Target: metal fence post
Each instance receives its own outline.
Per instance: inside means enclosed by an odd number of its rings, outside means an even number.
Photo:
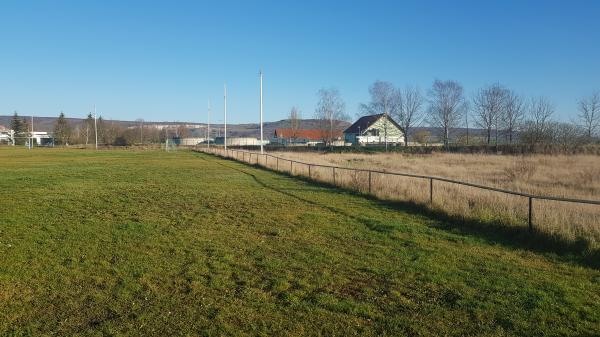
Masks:
[[[308,163],[309,175],[309,179],[312,179],[311,169],[311,165],[309,164]]]
[[[333,167],[333,185],[336,185],[336,173],[335,169],[337,168]]]
[[[276,170],[279,171],[279,159],[277,156],[276,163]]]
[[[369,194],[371,194],[372,188],[372,181],[371,177],[372,175],[372,171],[369,170],[368,173],[369,173],[368,176],[368,190]]]
[[[434,179],[430,178],[430,203],[432,206],[433,202],[433,180]]]
[[[290,160],[290,175],[293,175],[293,161]]]
[[[533,214],[533,210],[532,203],[533,199],[530,195],[528,202],[528,227],[530,232],[533,232],[533,220],[532,218]]]

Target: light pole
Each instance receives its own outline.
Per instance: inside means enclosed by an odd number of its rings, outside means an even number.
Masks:
[[[262,155],[264,153],[263,138],[263,90],[262,86],[263,78],[262,70],[261,69],[259,74],[260,76],[260,149]]]
[[[208,101],[208,114],[207,131],[207,145],[209,149],[210,147],[210,98]]]
[[[34,130],[33,123],[33,114],[31,117],[31,132],[30,145],[30,149],[34,148],[33,147]]]
[[[95,148],[97,151],[98,147],[98,141],[97,124],[97,118],[96,105],[94,105],[94,121],[95,139]]]
[[[225,83],[224,86],[224,149],[227,150],[227,88]]]

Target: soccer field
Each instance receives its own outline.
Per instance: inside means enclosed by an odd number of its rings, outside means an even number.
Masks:
[[[461,231],[412,207],[392,204],[199,153],[119,150],[103,151],[55,149],[27,150],[1,147],[0,158],[0,335],[117,335],[140,336],[223,335],[313,335],[506,336],[540,335],[549,336],[591,336],[600,332],[600,271],[563,255],[535,252]]]

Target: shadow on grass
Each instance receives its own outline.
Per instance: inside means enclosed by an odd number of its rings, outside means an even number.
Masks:
[[[425,205],[404,201],[381,200],[371,195],[348,189],[324,182],[316,181],[304,176],[295,175],[278,171],[259,165],[240,162],[234,159],[218,156],[223,159],[245,164],[256,168],[268,170],[280,175],[297,179],[310,183],[316,186],[331,188],[350,195],[360,195],[383,207],[415,216],[423,216],[437,221],[430,226],[457,234],[475,237],[481,239],[490,244],[497,244],[515,249],[524,249],[538,253],[550,254],[566,262],[573,262],[588,267],[600,269],[600,249],[591,247],[587,240],[568,241],[559,236],[534,230],[530,232],[526,226],[518,226],[506,224],[501,221],[487,221],[451,215],[439,209],[433,209]],[[304,198],[277,187],[267,184],[249,172],[217,162],[218,164],[250,176],[261,186],[312,205],[317,206],[358,221],[370,229],[382,233],[387,233],[393,231],[393,226],[382,224],[367,218],[358,217],[335,207]]]

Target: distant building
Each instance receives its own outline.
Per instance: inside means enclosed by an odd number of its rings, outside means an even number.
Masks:
[[[27,146],[33,137],[33,144],[39,146],[50,146],[54,145],[54,140],[52,136],[47,132],[35,131],[32,133],[28,132],[16,134],[14,134],[12,130],[8,130],[4,131],[0,131],[0,143],[14,144],[16,141],[15,139],[22,139]]]
[[[321,129],[299,129],[281,128],[275,130],[271,143],[294,146],[312,146],[325,143],[325,139],[329,139],[329,131]],[[340,142],[343,136],[342,132],[338,130],[333,130],[333,142],[335,146]]]
[[[259,139],[250,137],[227,137],[227,146],[259,146],[261,143]],[[215,137],[214,142],[217,145],[224,145],[224,137]],[[265,145],[269,144],[269,140],[263,140],[263,145]]]
[[[7,130],[0,130],[0,144],[4,143],[11,144],[12,144],[13,140],[12,139],[12,132]]]
[[[180,138],[179,140],[179,144],[177,145],[192,146],[193,146],[201,144],[206,141],[206,138],[200,137],[189,137],[187,138]]]
[[[376,114],[362,117],[344,131],[344,138],[347,143],[351,143],[357,145],[380,144],[394,144],[404,142],[404,135],[399,125],[391,118],[384,114]]]

